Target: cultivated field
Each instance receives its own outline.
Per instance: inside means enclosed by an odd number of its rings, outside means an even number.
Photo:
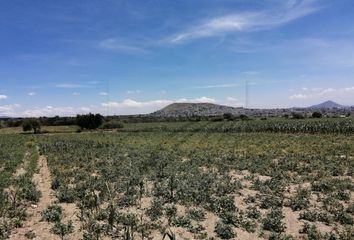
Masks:
[[[9,134],[0,135],[1,198],[0,203],[0,238],[23,239],[177,239],[354,239],[354,158],[354,138],[352,121],[331,120],[273,122],[269,121],[229,122],[217,122],[126,124],[123,130],[107,132],[92,132],[33,135]]]

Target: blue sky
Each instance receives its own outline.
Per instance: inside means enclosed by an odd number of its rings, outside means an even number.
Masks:
[[[148,113],[174,102],[210,102],[234,106],[245,106],[245,81],[249,87],[248,107],[272,108],[278,107],[306,106],[330,99],[343,104],[354,105],[354,2],[350,0],[180,0],[173,1],[161,0],[64,0],[58,1],[26,0],[1,0],[0,8],[0,116],[34,116],[73,115],[77,113],[94,112],[114,114]]]

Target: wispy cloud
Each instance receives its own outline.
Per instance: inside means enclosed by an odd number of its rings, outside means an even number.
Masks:
[[[0,95],[0,100],[7,99],[9,97],[6,95]]]
[[[62,83],[58,84],[56,84],[55,87],[58,88],[84,88],[88,87],[88,85],[80,84],[63,83]]]
[[[289,96],[290,101],[291,100],[298,100],[311,99],[323,97],[330,97],[328,96],[334,97],[345,94],[353,94],[354,92],[354,86],[352,87],[338,88],[311,88],[303,87],[302,89],[303,93],[299,93]]]
[[[16,109],[20,107],[20,105],[18,104],[12,104],[10,105],[0,105],[0,116],[5,116],[12,117],[17,115],[16,113]]]
[[[130,99],[126,99],[121,102],[117,102],[111,101],[112,102],[101,103],[102,107],[115,108],[135,108],[154,107],[162,107],[172,103],[174,102],[170,100],[160,100],[142,101],[138,101]]]
[[[198,86],[194,88],[201,89],[205,89],[220,88],[227,88],[238,87],[242,85],[238,83],[229,83],[225,84],[222,84],[212,85]]]
[[[115,51],[119,52],[132,53],[145,53],[147,52],[144,48],[130,44],[127,43],[121,39],[117,38],[110,38],[102,40],[98,44],[98,46],[103,49]]]
[[[99,95],[102,96],[107,96],[110,95],[106,92],[100,92]]]
[[[287,1],[287,4],[283,4],[280,8],[273,9],[268,11],[254,12],[236,13],[217,17],[205,20],[195,26],[190,27],[185,30],[168,38],[168,42],[172,43],[181,43],[193,39],[209,37],[235,32],[258,31],[277,27],[288,23],[315,12],[319,9],[316,4],[316,0],[296,0],[292,1]]]
[[[35,96],[36,94],[36,92],[30,92],[29,91],[28,96]]]
[[[143,91],[139,90],[128,90],[127,89],[126,94],[139,94]]]
[[[55,107],[48,105],[49,106],[41,107],[37,107],[29,109],[26,110],[21,113],[17,114],[18,115],[28,117],[52,116],[57,116],[55,115],[64,116],[73,116],[77,114],[86,113],[90,112],[91,109],[88,107],[73,107],[69,106],[59,107]]]
[[[183,98],[175,100],[171,100],[163,99],[157,100],[139,101],[131,99],[126,99],[121,102],[117,102],[113,101],[102,103],[101,106],[104,107],[120,109],[133,108],[155,108],[157,109],[173,103],[176,102],[180,103],[185,102],[206,103],[216,103],[217,101],[216,99],[204,96],[203,97],[195,98],[191,99]]]

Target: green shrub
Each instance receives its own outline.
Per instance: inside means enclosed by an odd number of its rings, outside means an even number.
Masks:
[[[289,204],[291,208],[293,211],[297,211],[305,209],[309,207],[310,191],[306,189],[299,189],[294,197],[290,199],[290,203]]]
[[[307,235],[307,239],[310,240],[321,240],[323,238],[322,234],[318,231],[315,225],[311,225],[307,223],[305,223],[302,229],[301,231],[300,229],[300,233],[305,234]]]
[[[64,203],[62,202],[69,203],[74,203],[76,197],[76,193],[75,190],[66,186],[61,186],[57,189],[56,194],[57,199],[58,197],[59,202]]]
[[[251,206],[247,208],[246,215],[248,218],[255,219],[259,219],[261,217],[261,213],[260,212],[256,207],[251,207]]]
[[[219,238],[220,237],[222,239],[229,239],[234,238],[236,237],[236,233],[233,230],[232,226],[228,224],[223,223],[222,221],[218,221],[215,227],[215,232]]]
[[[264,230],[266,230],[279,233],[282,232],[284,232],[285,228],[285,224],[282,221],[283,217],[281,209],[272,209],[270,213],[268,213],[266,217],[262,220],[262,225]]]
[[[108,122],[104,122],[102,126],[100,127],[103,129],[120,129],[124,127],[123,123],[118,121],[110,121]]]
[[[54,226],[52,227],[50,231],[55,234],[57,235],[63,240],[65,236],[71,233],[73,233],[74,229],[74,227],[71,220],[67,223],[69,224],[65,224],[60,222],[56,222]]]
[[[151,205],[149,209],[147,209],[146,213],[150,218],[153,221],[155,221],[160,218],[163,213],[162,203],[159,200],[155,199],[154,200]]]
[[[205,217],[206,213],[201,209],[189,209],[187,212],[188,216],[193,220],[198,221],[204,221],[205,219]]]
[[[36,234],[32,231],[29,231],[25,233],[25,237],[28,239],[35,239],[36,238]]]
[[[57,205],[51,205],[41,213],[42,217],[42,219],[48,222],[57,222],[61,220],[62,213],[62,209],[61,206]]]

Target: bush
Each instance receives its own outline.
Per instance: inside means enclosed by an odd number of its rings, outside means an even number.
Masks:
[[[102,125],[103,121],[103,116],[99,114],[94,114],[96,115],[89,113],[91,114],[81,115],[77,115],[76,120],[77,118],[77,125],[82,129],[96,129]]]
[[[266,230],[279,233],[284,231],[285,230],[285,226],[283,222],[282,221],[283,216],[281,210],[282,209],[272,209],[270,213],[268,214],[267,214],[266,218],[264,218],[262,222],[263,226],[263,229]]]
[[[41,133],[40,132],[41,128],[41,124],[38,120],[34,119],[28,119],[24,120],[22,124],[22,128],[24,132],[31,131],[33,130],[35,134]]]
[[[37,190],[35,184],[28,178],[24,175],[22,175],[17,181],[17,183],[20,189],[19,194],[21,198],[26,200],[34,202],[38,202],[40,197],[41,197],[41,192]]]
[[[74,227],[71,220],[67,223],[69,224],[64,224],[60,222],[56,222],[55,224],[50,231],[55,234],[61,237],[62,240],[63,240],[65,236],[71,233],[73,233],[74,229]]]
[[[289,204],[290,206],[293,211],[297,211],[305,209],[309,207],[310,191],[306,189],[299,189],[297,192],[296,196],[292,197]]]
[[[246,216],[249,218],[254,219],[259,219],[261,216],[261,214],[259,210],[255,207],[248,207],[246,212]]]
[[[322,113],[318,112],[313,112],[312,114],[312,118],[322,118]]]
[[[298,113],[292,113],[292,118],[295,119],[304,119],[305,118],[302,114]]]
[[[25,233],[25,237],[28,239],[35,239],[36,238],[36,234],[32,231],[29,231]]]
[[[162,203],[159,201],[155,199],[154,200],[151,206],[146,212],[148,216],[149,216],[152,221],[157,221],[155,220],[159,219],[163,212],[162,213],[163,208],[162,207]]]
[[[335,220],[340,223],[344,225],[353,225],[354,223],[353,217],[350,214],[343,211],[339,211],[335,213]]]
[[[56,197],[58,198],[59,202],[64,203],[62,202],[68,203],[72,203],[76,200],[75,199],[76,194],[74,189],[69,188],[66,186],[60,186],[57,191]]]
[[[231,113],[224,113],[223,116],[224,119],[230,121],[232,121],[234,117]]]
[[[62,210],[62,208],[58,205],[49,205],[48,208],[41,213],[42,217],[42,219],[48,222],[57,222],[61,220]]]
[[[300,230],[300,233],[305,234],[307,235],[307,239],[312,240],[321,240],[323,236],[322,235],[317,229],[315,225],[311,225],[307,223],[305,223],[302,230]]]
[[[123,123],[118,121],[111,121],[103,123],[104,124],[100,127],[103,129],[120,129],[124,127]]]
[[[199,221],[204,221],[205,219],[205,215],[206,215],[204,211],[201,209],[189,209],[188,211],[188,215],[192,220]]]
[[[224,223],[222,221],[218,221],[215,227],[215,232],[219,238],[220,237],[222,239],[229,239],[237,237],[233,230],[232,226]]]

